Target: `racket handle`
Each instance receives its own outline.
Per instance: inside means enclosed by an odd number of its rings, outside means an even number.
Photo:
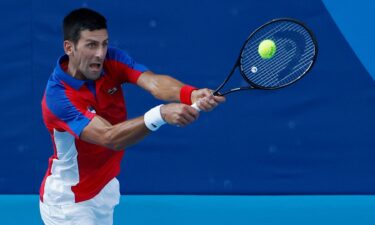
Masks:
[[[198,106],[197,102],[194,103],[190,106],[192,107],[198,111],[200,112],[201,111],[199,107]]]

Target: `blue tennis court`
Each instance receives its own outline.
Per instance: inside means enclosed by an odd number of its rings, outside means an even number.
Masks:
[[[193,224],[198,225],[214,224],[221,225],[227,224],[246,225],[254,224],[261,225],[302,225],[330,225],[334,224],[349,225],[357,224],[366,225],[375,224],[374,210],[375,206],[375,196],[369,196],[256,196],[203,196],[165,195],[161,196],[155,195],[146,196],[136,195],[130,195],[121,197],[121,203],[116,210],[114,218],[114,224],[140,225],[146,224],[161,225],[189,225]],[[39,197],[32,195],[3,195],[0,199],[0,206],[2,218],[2,224],[13,225],[25,224],[36,225],[42,224],[37,206]]]

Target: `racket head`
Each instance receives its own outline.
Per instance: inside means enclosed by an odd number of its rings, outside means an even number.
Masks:
[[[299,80],[311,70],[316,60],[318,49],[317,42],[313,33],[305,24],[297,20],[289,18],[278,18],[264,24],[251,33],[245,42],[241,50],[237,63],[241,74],[245,80],[249,83],[252,88],[265,89],[276,89],[284,87],[294,83]],[[263,59],[258,52],[258,47],[261,42],[267,39],[272,40],[276,45],[276,51],[274,56],[269,59]]]

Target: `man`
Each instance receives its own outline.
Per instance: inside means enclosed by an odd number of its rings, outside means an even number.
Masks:
[[[60,57],[54,70],[48,81],[42,103],[43,118],[46,126],[50,133],[54,149],[54,155],[50,158],[48,169],[40,189],[40,209],[42,218],[45,224],[113,224],[113,208],[118,204],[120,196],[118,180],[116,178],[120,171],[120,164],[125,148],[138,142],[152,131],[156,130],[165,123],[177,126],[186,126],[198,118],[200,112],[189,106],[196,101],[200,110],[209,111],[225,100],[224,97],[213,96],[211,91],[207,89],[197,89],[184,84],[169,76],[155,74],[142,65],[137,63],[123,51],[108,46],[108,37],[106,19],[98,13],[84,8],[72,11],[65,17],[63,23],[65,56]],[[182,102],[156,106],[142,116],[128,120],[121,85],[128,82],[136,84],[150,93],[155,97],[162,100],[172,102]]]

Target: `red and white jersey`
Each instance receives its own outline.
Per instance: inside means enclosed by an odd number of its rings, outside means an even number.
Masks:
[[[104,62],[102,74],[98,80],[92,81],[78,80],[67,74],[68,56],[64,55],[59,59],[55,68],[48,81],[42,102],[42,109],[44,122],[51,136],[54,153],[49,159],[48,168],[40,189],[40,201],[50,205],[64,205],[87,200],[92,198],[100,192],[102,188],[120,172],[120,163],[125,151],[115,151],[101,146],[88,143],[79,139],[80,133],[95,115],[99,115],[107,120],[113,125],[127,120],[127,114],[121,84],[128,82],[135,83],[142,72],[147,71],[146,67],[136,62],[124,52],[113,48],[109,48]]]

